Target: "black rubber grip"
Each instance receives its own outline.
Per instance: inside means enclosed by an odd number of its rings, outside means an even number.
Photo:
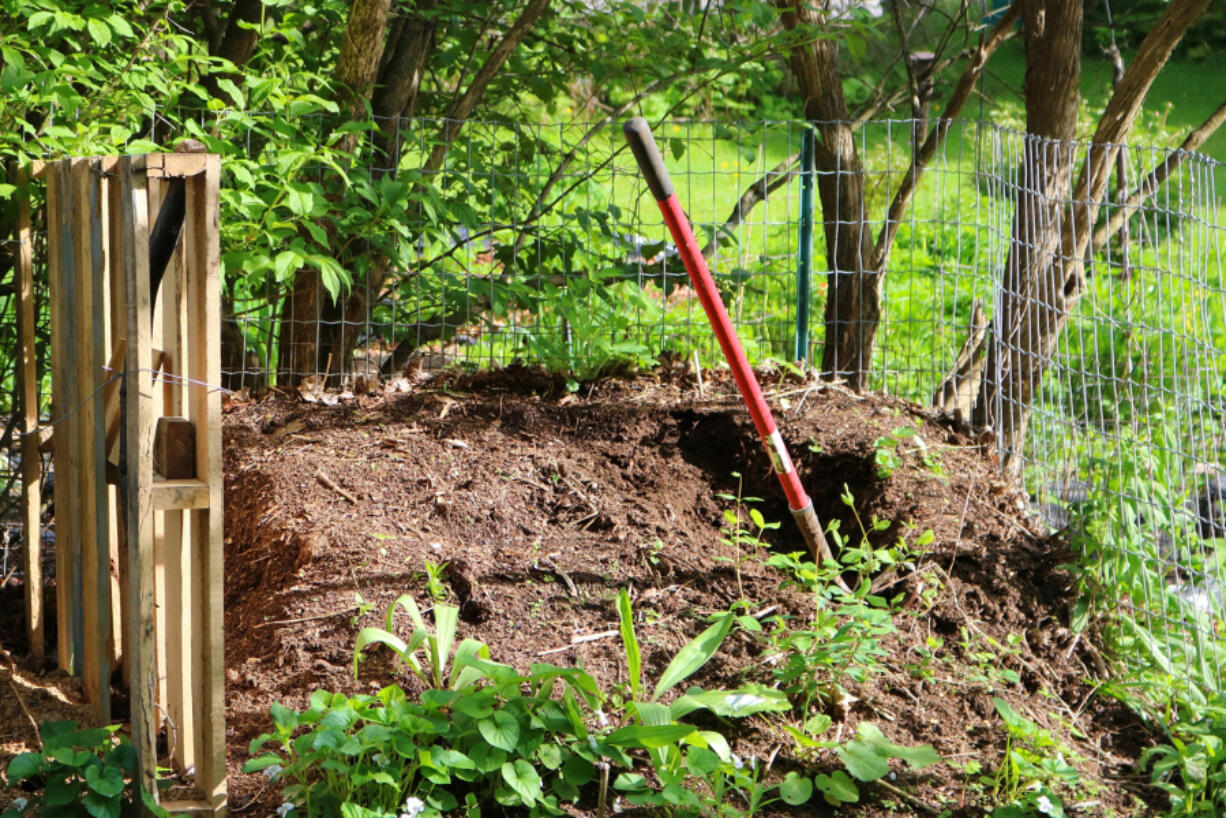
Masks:
[[[623,131],[651,192],[658,202],[663,202],[673,195],[674,189],[660,152],[645,119],[641,117],[633,117],[624,124]]]

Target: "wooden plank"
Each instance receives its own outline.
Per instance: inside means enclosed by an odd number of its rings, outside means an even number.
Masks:
[[[109,234],[107,308],[111,337],[113,373],[122,377],[114,383],[114,417],[117,423],[116,430],[122,436],[121,414],[120,410],[124,370],[127,365],[127,343],[124,337],[126,318],[125,268],[122,214],[121,186],[118,179],[119,157],[103,158],[103,170],[106,175]],[[130,686],[131,678],[130,654],[125,648],[130,626],[130,598],[128,592],[128,562],[124,508],[118,485],[110,492],[116,503],[110,551],[116,567],[116,587],[119,636],[116,647],[116,657],[120,664],[124,686]],[[110,453],[115,463],[119,463],[118,436]]]
[[[119,405],[119,389],[126,351],[126,342],[122,351],[116,349],[117,342],[123,342],[119,332],[120,324],[114,320],[112,286],[114,265],[110,239],[113,231],[111,181],[119,157],[111,156],[98,158],[99,184],[99,199],[103,228],[101,232],[104,268],[97,272],[102,299],[95,311],[102,326],[102,351],[111,350],[103,376],[103,422],[105,429],[103,448],[104,467],[110,475],[110,464],[118,462],[118,444],[120,420]],[[122,601],[120,584],[119,521],[116,486],[108,477],[104,500],[107,514],[106,551],[110,590],[111,627],[107,652],[112,670],[120,665],[122,658]]]
[[[20,344],[18,368],[19,388],[21,398],[22,466],[22,487],[21,514],[23,537],[22,566],[24,579],[26,632],[31,654],[38,659],[45,654],[45,634],[41,560],[41,455],[39,449],[39,410],[37,360],[35,337],[36,314],[33,281],[32,235],[29,198],[30,172],[13,162],[11,166],[18,189],[17,254],[17,270],[18,298],[17,321]]]
[[[137,163],[136,167],[143,168],[148,179],[185,178],[206,173],[208,154],[198,153],[156,153],[134,158]]]
[[[200,479],[168,480],[155,475],[152,485],[152,497],[153,507],[156,511],[179,510],[202,510],[210,508],[210,488],[208,483]]]
[[[84,689],[95,715],[102,723],[110,720],[109,678],[110,586],[107,546],[104,535],[107,529],[106,506],[98,497],[106,495],[105,454],[102,447],[105,431],[100,402],[91,398],[102,384],[102,326],[94,307],[101,302],[102,246],[102,229],[97,162],[86,159],[75,159],[70,163],[76,219],[74,230],[76,238],[75,291],[77,295],[73,319],[78,333],[75,374],[82,401],[78,411],[78,438],[75,448],[79,457],[78,496],[80,515],[83,642],[82,661]]]
[[[164,416],[157,418],[154,441],[154,469],[156,474],[168,479],[192,479],[196,477],[195,449],[195,428],[191,421],[185,418]]]
[[[80,400],[74,368],[77,340],[75,321],[75,243],[72,231],[73,207],[69,162],[64,160],[48,164],[46,170],[47,194],[49,298],[51,305],[52,369],[52,414],[57,431],[53,453],[55,480],[56,585],[58,642],[57,649],[60,668],[79,675],[81,658],[80,553],[76,478],[79,472],[76,448],[78,418],[74,410]]]
[[[121,435],[120,458],[127,552],[128,628],[125,637],[125,651],[130,665],[131,739],[136,756],[140,789],[156,799],[157,723],[155,716],[157,681],[155,630],[152,498],[152,417],[150,399],[152,380],[149,369],[151,355],[148,262],[148,234],[146,189],[144,175],[132,172],[133,159],[125,156],[117,166],[118,196],[121,245],[112,248],[120,256],[124,274],[124,334],[128,348],[122,399],[124,423]]]
[[[223,622],[223,537],[221,453],[221,396],[218,390],[200,384],[219,385],[221,376],[220,351],[221,325],[219,239],[219,195],[220,161],[217,155],[205,155],[206,173],[187,179],[187,210],[184,228],[185,260],[185,295],[192,308],[188,309],[186,375],[198,382],[188,387],[187,416],[197,427],[197,474],[208,484],[209,508],[191,512],[191,523],[194,637],[198,646],[192,673],[197,705],[196,785],[219,811],[224,809],[226,795]]]
[[[191,432],[185,451],[168,459],[166,450],[159,452],[158,441],[169,442],[155,434],[154,507],[163,509],[164,582],[167,590],[165,604],[166,620],[181,625],[191,621],[192,573],[190,526],[182,509],[208,506],[208,484],[196,479],[194,428],[188,420],[183,420]],[[182,774],[196,765],[196,692],[192,683],[193,633],[179,625],[164,633],[166,696],[165,704],[169,718],[176,728],[172,733],[171,761]],[[187,305],[184,290],[184,241],[179,240],[170,258],[160,286],[162,371],[171,376],[184,375],[187,315]],[[183,415],[184,388],[179,377],[166,377],[162,392],[163,415]],[[191,480],[195,485],[170,488],[165,479],[159,480],[158,470],[172,481]],[[168,468],[165,460],[178,460],[182,468]],[[158,433],[164,435],[163,428],[168,418],[159,417]]]

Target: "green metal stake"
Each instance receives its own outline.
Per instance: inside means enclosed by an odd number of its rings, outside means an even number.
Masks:
[[[801,176],[802,181],[799,238],[799,252],[797,286],[797,306],[795,340],[793,360],[802,362],[807,367],[809,360],[809,325],[814,215],[814,175],[815,153],[814,133],[811,127],[806,126],[802,135]]]

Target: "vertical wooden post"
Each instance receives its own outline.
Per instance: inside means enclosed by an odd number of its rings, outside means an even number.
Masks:
[[[10,165],[17,188],[18,221],[17,226],[17,279],[18,299],[17,320],[20,343],[20,357],[18,371],[22,418],[22,490],[21,513],[24,544],[22,555],[22,566],[25,584],[25,605],[26,631],[31,653],[39,659],[45,654],[45,644],[41,554],[42,535],[41,524],[41,456],[39,448],[39,413],[38,382],[35,335],[36,312],[33,279],[32,235],[30,212],[30,175],[27,169],[14,162]]]
[[[78,341],[75,313],[75,237],[71,229],[74,211],[69,162],[59,161],[47,165],[47,220],[59,228],[48,232],[48,268],[51,309],[53,400],[52,414],[57,423],[54,439],[56,570],[58,653],[60,667],[74,674],[80,674],[83,643],[81,616],[81,553],[79,535],[79,451],[77,446],[79,418],[75,410],[81,398],[73,365]]]
[[[108,287],[109,302],[108,307],[109,324],[111,329],[111,358],[118,373],[122,373],[127,367],[128,355],[128,342],[126,336],[125,245],[123,219],[123,193],[119,178],[120,157],[109,157],[106,161],[109,172],[107,183],[109,220]],[[124,685],[131,685],[131,665],[126,643],[131,625],[130,600],[128,589],[128,558],[126,541],[125,510],[120,485],[112,488],[116,505],[112,534],[114,538],[110,550],[117,568],[117,590],[120,644],[117,648]],[[121,377],[114,385],[113,395],[104,391],[105,403],[121,407],[121,385],[127,380]],[[123,458],[117,438],[114,453],[116,464]],[[123,414],[120,407],[116,414],[119,431],[122,435]]]
[[[109,551],[106,539],[107,513],[105,502],[99,502],[100,493],[105,498],[105,425],[98,392],[103,383],[102,318],[96,306],[102,303],[103,249],[98,160],[73,159],[70,165],[76,222],[73,226],[76,240],[74,315],[70,318],[76,327],[78,342],[72,353],[75,358],[75,377],[81,401],[78,409],[77,440],[73,445],[79,464],[77,475],[81,555],[82,609],[82,672],[86,696],[100,721],[110,721],[109,676],[110,608]]]
[[[175,625],[165,630],[163,642],[166,661],[163,674],[166,698],[164,702],[170,720],[175,726],[172,737],[171,756],[182,771],[197,765],[196,736],[199,729],[196,718],[198,692],[192,683],[194,635],[189,625],[193,620],[193,600],[191,527],[185,524],[186,511],[176,509],[161,511],[165,593],[165,620]],[[167,375],[162,397],[163,416],[174,417],[183,416],[185,386],[176,376],[188,376],[186,363],[188,311],[184,284],[186,244],[190,239],[186,230],[171,257],[160,287],[161,348],[164,353],[163,370]]]
[[[225,773],[223,610],[223,506],[221,468],[221,394],[215,387],[221,379],[220,350],[221,311],[220,298],[219,200],[220,159],[215,155],[205,156],[205,172],[187,178],[185,233],[185,295],[192,308],[187,312],[188,360],[186,366],[188,376],[199,383],[189,385],[188,415],[197,428],[197,475],[208,484],[208,508],[191,510],[192,577],[195,624],[192,632],[200,670],[195,675],[200,743],[196,755],[196,781],[218,813],[224,809],[226,796]]]
[[[130,694],[132,743],[135,748],[140,787],[156,800],[156,706],[157,676],[155,634],[153,533],[152,520],[152,449],[150,309],[147,207],[145,175],[133,169],[133,157],[121,157],[118,167],[119,205],[122,245],[111,249],[120,256],[124,271],[125,327],[127,346],[123,392],[124,419],[120,459],[128,570],[129,622],[124,644],[131,670]]]

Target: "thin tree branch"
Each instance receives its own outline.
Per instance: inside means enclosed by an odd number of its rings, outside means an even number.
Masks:
[[[1170,151],[1166,156],[1140,183],[1123,204],[1116,208],[1107,222],[1096,229],[1091,242],[1091,252],[1097,252],[1117,233],[1144,200],[1153,195],[1172,173],[1182,165],[1185,159],[1201,147],[1226,121],[1226,102],[1223,102],[1201,125],[1189,133],[1178,147]]]
[[[943,142],[954,120],[959,116],[989,58],[1008,37],[1020,13],[1020,5],[1014,2],[973,54],[940,118],[936,121],[902,181],[891,203],[874,248],[874,267],[882,269],[895,237],[903,215],[926,168]]]
[[[521,15],[495,46],[464,93],[453,104],[447,112],[439,143],[435,145],[423,170],[428,174],[437,171],[442,165],[450,145],[454,141],[462,126],[504,64],[549,5],[550,0],[530,0]]]

